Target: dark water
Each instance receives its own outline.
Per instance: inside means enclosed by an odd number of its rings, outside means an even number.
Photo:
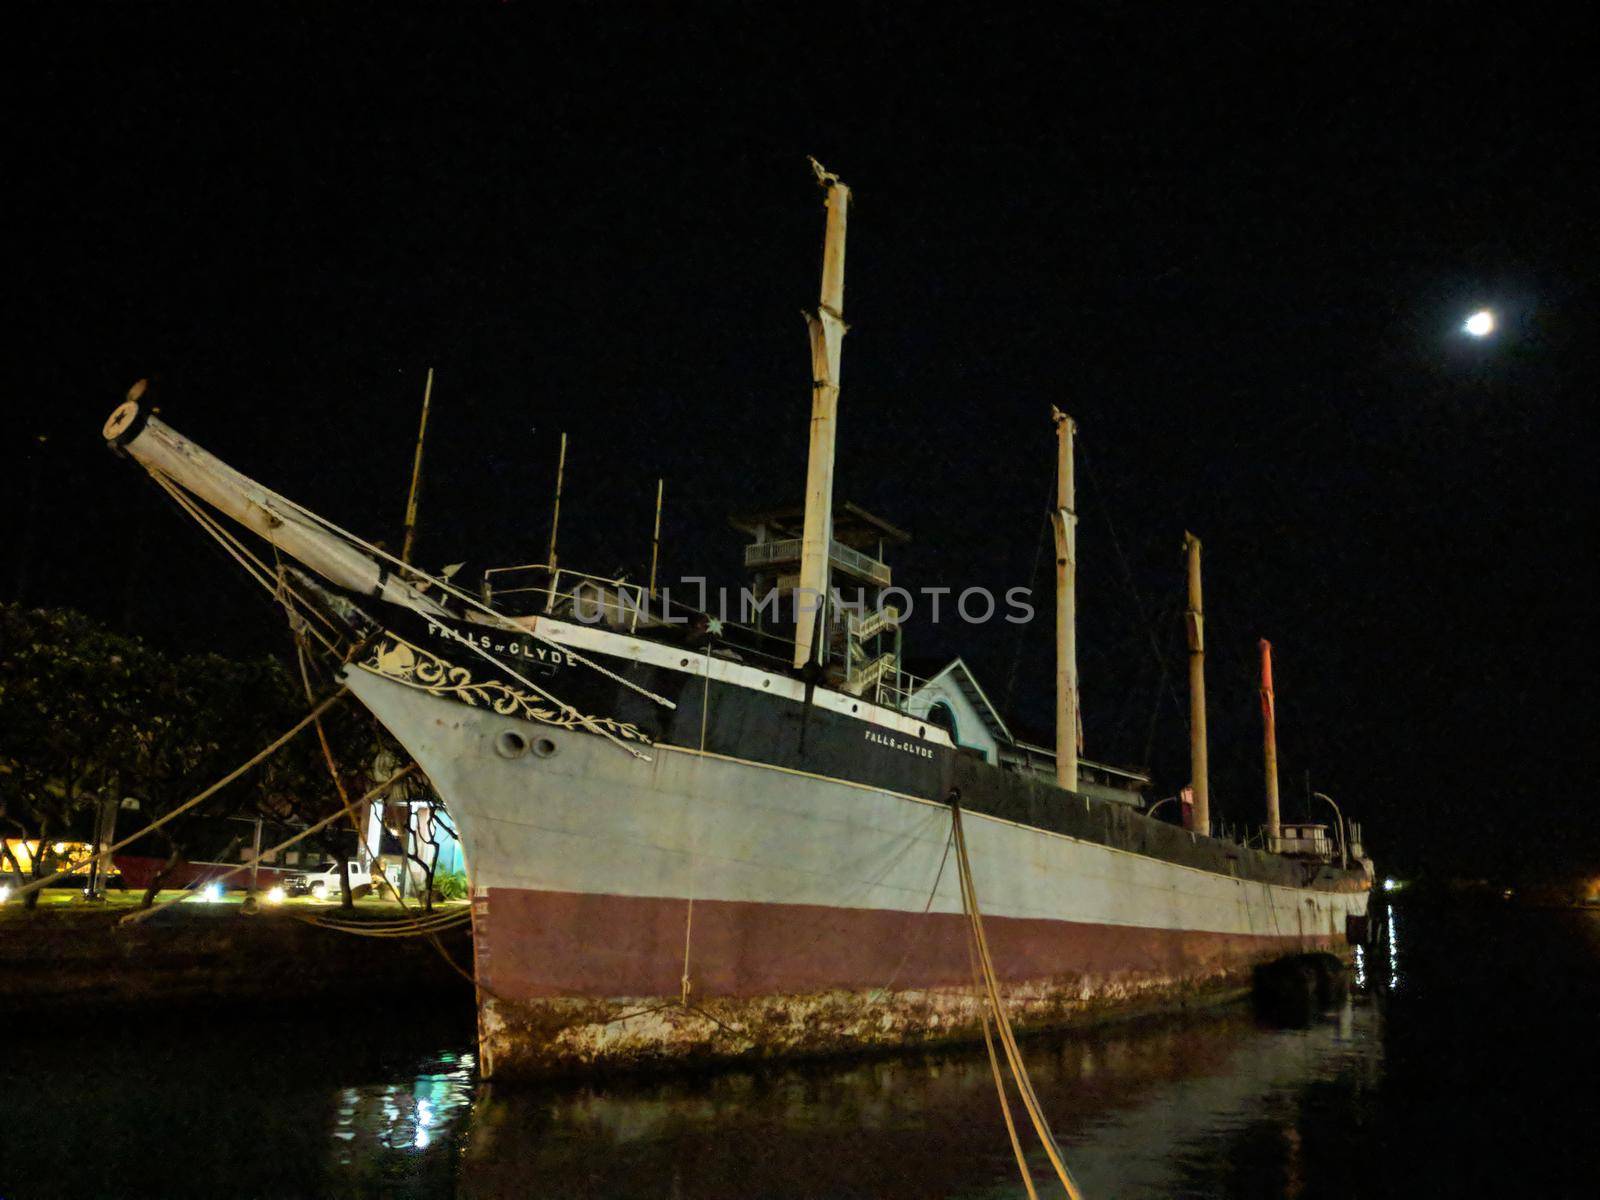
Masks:
[[[360,1017],[331,1020],[324,1014],[155,1023],[130,1017],[10,1027],[0,1057],[0,1197],[504,1197],[1021,1197],[985,1057],[980,1051],[661,1082],[517,1090],[477,1085],[468,1015],[413,1012],[399,999],[375,996]],[[1035,1084],[1086,1197],[1600,1196],[1597,1047],[1600,1030],[1600,913],[1402,907],[1393,961],[1362,963],[1369,980],[1394,979],[1387,1000],[1365,997],[1307,1031],[1267,1029],[1242,1010],[1024,1043]],[[1033,1157],[1042,1195],[1054,1194],[1043,1157]]]

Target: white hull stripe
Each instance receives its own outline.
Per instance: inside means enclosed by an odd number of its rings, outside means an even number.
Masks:
[[[715,656],[709,652],[685,650],[591,626],[560,621],[545,617],[516,618],[514,623],[553,642],[701,677],[802,703],[805,698],[805,684],[792,677]],[[952,749],[954,744],[943,729],[866,700],[818,686],[813,691],[813,703],[818,707]]]

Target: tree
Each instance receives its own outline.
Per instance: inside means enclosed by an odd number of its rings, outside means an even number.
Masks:
[[[38,839],[40,852],[32,856],[32,874],[37,879],[56,868],[47,846],[98,800],[102,791],[119,787],[146,714],[151,682],[162,675],[162,659],[137,639],[114,634],[75,612],[0,606],[0,817],[10,835]],[[37,892],[29,894],[27,905],[36,904]]]
[[[246,761],[304,714],[307,704],[302,686],[281,661],[268,658],[241,662],[211,653],[172,658],[72,611],[0,606],[0,826],[8,835],[39,839],[41,852],[33,856],[33,878],[49,874],[48,842],[80,820],[102,797],[138,796],[142,820],[155,820]],[[196,817],[250,813],[312,822],[341,805],[314,735],[304,735],[192,811]],[[324,724],[354,783],[374,744],[372,723],[345,707],[326,714]],[[157,831],[168,857],[146,901],[186,858],[186,824],[182,818]],[[345,862],[338,834],[331,829],[320,843]]]

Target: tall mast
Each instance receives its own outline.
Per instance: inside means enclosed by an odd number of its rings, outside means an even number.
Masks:
[[[560,438],[558,460],[558,470],[553,503],[552,522],[547,551],[547,565],[552,576],[557,568],[557,540],[559,525],[560,508],[564,479],[564,469],[567,446],[567,434],[563,432]]]
[[[418,437],[415,451],[413,469],[405,518],[403,542],[400,557],[402,562],[410,563],[417,525],[420,476],[423,459],[425,434],[431,400],[431,391],[434,373],[430,366],[427,375]]]
[[[556,597],[557,583],[557,540],[567,444],[567,434],[563,432],[560,439],[559,457],[547,558],[547,567],[549,578],[545,612],[552,611]]]
[[[664,479],[658,477],[658,483],[652,544],[651,562],[649,580],[648,595],[653,598],[656,588],[657,569],[659,553],[660,531],[664,486]]]
[[[1184,542],[1187,564],[1188,603],[1186,617],[1189,652],[1191,773],[1194,797],[1191,827],[1205,836],[1210,833],[1204,668],[1203,611],[1201,579],[1201,541],[1186,531]]]
[[[1280,845],[1281,832],[1275,718],[1275,699],[1272,671],[1272,654],[1270,642],[1262,638],[1259,643],[1261,658],[1261,698],[1264,728],[1264,749],[1267,825],[1266,830],[1267,850],[1277,852]]]
[[[844,261],[849,188],[813,158],[811,164],[820,184],[826,189],[827,215],[820,298],[818,312],[807,315],[814,380],[802,548],[796,604],[795,668],[826,659],[827,636],[817,636],[829,591],[829,556],[832,539],[833,480],[842,339],[846,330],[843,319]]]
[[[1078,678],[1076,652],[1076,526],[1074,469],[1074,447],[1075,421],[1053,406],[1052,415],[1056,426],[1058,459],[1056,510],[1052,514],[1056,551],[1056,780],[1059,787],[1075,792],[1078,787],[1079,723]]]

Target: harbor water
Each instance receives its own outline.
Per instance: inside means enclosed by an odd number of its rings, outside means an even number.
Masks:
[[[290,1011],[54,1018],[11,1023],[0,1060],[0,1198],[54,1197],[1023,1197],[982,1049],[661,1079],[515,1088],[479,1084],[470,1011],[440,1011],[387,990],[348,1012],[311,1004]],[[1033,1081],[1085,1195],[1092,1197],[1326,1197],[1452,1194],[1594,1196],[1600,1171],[1593,1126],[1597,1080],[1591,1061],[1600,1024],[1600,912],[1416,903],[1397,906],[1393,952],[1358,964],[1364,984],[1350,1004],[1302,1030],[1267,1027],[1241,1007],[1024,1041]],[[1045,1158],[1031,1156],[1042,1195],[1055,1194]]]

